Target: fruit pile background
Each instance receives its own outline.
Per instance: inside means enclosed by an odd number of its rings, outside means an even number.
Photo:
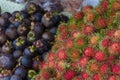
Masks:
[[[32,2],[28,2],[30,3],[27,3],[24,9],[20,11],[15,11],[12,13],[6,12],[1,14],[0,17],[0,80],[35,80],[37,75],[39,71],[39,62],[40,64],[43,60],[45,54],[50,50],[54,43],[54,37],[56,34],[57,29],[59,24],[62,22],[67,22],[69,18],[64,15],[53,11],[55,10],[49,11],[45,10],[38,5]]]
[[[94,8],[93,7],[88,5],[89,6],[84,7],[81,11],[77,13],[70,19],[68,23],[62,23],[59,27],[57,32],[56,41],[51,51],[45,57],[45,61],[41,64],[40,65],[40,73],[38,76],[37,80],[120,80],[120,0],[103,0],[100,5]]]

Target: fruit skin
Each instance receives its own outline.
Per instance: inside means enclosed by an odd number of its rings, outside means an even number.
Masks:
[[[114,55],[117,55],[120,51],[120,43],[118,42],[114,42],[110,45],[109,49],[110,53]]]
[[[89,22],[93,22],[95,19],[95,13],[93,12],[89,12],[86,16],[86,21]]]
[[[65,50],[63,48],[62,50],[58,51],[57,58],[58,56],[58,59],[62,60],[66,60],[67,58],[67,54]]]
[[[42,75],[45,80],[50,78],[51,75],[47,72],[44,72]]]
[[[118,79],[116,75],[111,75],[113,76],[109,76],[108,80],[118,80]]]
[[[22,78],[16,75],[12,75],[10,79],[11,80],[22,80]]]
[[[86,14],[88,12],[93,9],[93,7],[89,5],[88,5],[83,8],[83,12]]]
[[[93,80],[102,80],[99,74],[95,74],[93,78]]]
[[[93,25],[86,25],[84,29],[84,33],[85,35],[89,35],[93,33],[94,33],[95,29]]]
[[[66,40],[65,47],[68,49],[72,48],[74,45],[74,40],[72,39],[68,39],[70,40]]]
[[[54,35],[49,32],[46,32],[42,34],[42,38],[51,42],[52,41],[54,41]]]
[[[98,29],[99,28],[106,28],[107,24],[106,19],[104,18],[99,18],[97,22]]]
[[[83,12],[80,12],[76,13],[74,17],[76,20],[80,20],[83,19],[84,15]]]
[[[45,28],[42,23],[37,22],[35,23],[34,24],[34,29],[33,29],[35,32],[37,36],[37,34],[40,35],[45,31]]]
[[[11,54],[3,54],[0,58],[0,62],[1,60],[0,64],[2,68],[9,69],[13,69],[15,67],[16,63],[16,62],[12,56]]]
[[[109,5],[108,7],[109,3],[109,0],[105,0],[107,1],[104,1],[101,3],[102,7],[104,10],[104,11],[108,11]]]
[[[0,45],[2,45],[6,42],[7,38],[7,37],[4,33],[0,33]]]
[[[13,53],[13,57],[16,59],[20,58],[23,54],[22,51],[18,50],[15,50]]]
[[[14,74],[22,78],[26,78],[25,77],[27,74],[27,70],[21,66],[16,68],[14,73],[16,73]]]
[[[115,64],[113,67],[112,72],[116,74],[120,75],[120,65]]]
[[[83,72],[82,74],[82,78],[87,79],[89,78],[89,74],[87,72]]]
[[[104,61],[106,58],[106,53],[102,52],[103,51],[98,51],[97,53],[96,51],[95,58],[96,60],[100,61]]]
[[[100,73],[103,75],[107,74],[108,72],[109,74],[109,65],[108,64],[105,64],[101,65],[100,69]]]
[[[88,65],[89,59],[90,58],[85,57],[81,57],[83,58],[80,58],[79,62],[78,62],[81,68],[82,67],[86,67],[87,63]]]
[[[111,40],[108,38],[104,39],[102,42],[102,46],[106,48],[107,47],[111,44]]]
[[[21,64],[27,68],[31,68],[32,67],[32,63],[33,61],[31,57],[27,56],[23,56],[20,62]]]
[[[25,53],[23,54],[30,57],[34,57],[38,54],[36,54],[36,50],[34,46],[30,46],[26,48],[25,48],[23,53]]]
[[[76,74],[77,73],[71,70],[70,70],[68,71],[64,74],[65,79],[68,80],[72,80],[75,76]]]
[[[57,24],[59,22],[55,16],[53,16],[51,12],[48,12],[45,14],[44,15],[41,20],[41,21],[46,28],[50,28],[57,25],[54,24]]]
[[[41,54],[42,54],[50,50],[51,48],[51,44],[47,41],[43,39],[40,39],[34,42],[33,43],[34,46],[38,49],[38,53]]]
[[[93,57],[95,53],[95,52],[94,48],[90,47],[87,47],[84,52],[85,55],[89,57]]]
[[[5,33],[9,39],[10,38],[12,40],[16,38],[17,37],[17,33],[16,28],[12,27],[8,28],[7,28],[5,32]]]
[[[112,9],[116,11],[120,10],[120,1],[115,1],[112,6]]]

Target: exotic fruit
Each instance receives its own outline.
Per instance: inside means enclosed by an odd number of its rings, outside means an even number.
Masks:
[[[40,72],[38,76],[39,80],[120,80],[120,31],[120,22],[119,15],[118,15],[120,11],[119,6],[119,0],[103,0],[101,4],[95,8],[88,6],[84,7],[81,11],[75,14],[75,16],[71,17],[70,21],[67,23],[61,23],[61,24],[57,32],[55,43],[51,51],[45,56],[46,60],[42,63],[40,65]],[[49,66],[49,63],[51,63],[51,61],[54,61],[54,65],[53,67]],[[44,71],[49,70],[53,70],[52,75],[47,72]],[[45,67],[43,68],[42,64],[44,64],[46,63]],[[108,20],[112,19],[111,20],[111,21]],[[47,76],[42,76],[45,75]]]
[[[39,71],[39,64],[42,63],[45,58],[44,57],[46,54],[51,48],[55,42],[55,38],[57,30],[59,26],[60,22],[67,22],[69,18],[63,14],[59,14],[59,13],[56,9],[55,13],[52,7],[50,11],[44,11],[41,6],[33,2],[27,2],[27,3],[24,9],[20,11],[16,11],[11,14],[12,13],[7,12],[0,14],[0,80],[36,80],[35,78]],[[61,53],[57,57],[61,60],[66,60],[68,55],[67,56],[67,51],[63,50],[57,53]],[[45,79],[49,79],[50,77],[54,75],[55,74],[51,75],[52,72],[49,73],[45,72],[44,71],[43,77],[45,77]],[[55,64],[56,63],[55,60],[51,60],[48,65],[52,68]],[[54,54],[52,55],[51,55],[49,59],[53,59],[51,58],[53,55],[57,56]],[[71,47],[68,43],[67,47],[71,48],[72,46]],[[16,0],[19,1],[27,1],[25,0]]]

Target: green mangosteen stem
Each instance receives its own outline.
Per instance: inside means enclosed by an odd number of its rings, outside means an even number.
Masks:
[[[32,45],[31,47],[30,45],[30,50],[31,52],[35,52],[36,51],[36,47]]]
[[[34,70],[29,70],[28,73],[28,77],[32,78],[37,75],[36,71]]]
[[[30,31],[27,36],[30,41],[34,41],[35,39],[35,32],[34,31]]]

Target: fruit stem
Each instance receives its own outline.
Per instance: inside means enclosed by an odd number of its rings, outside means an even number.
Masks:
[[[33,70],[29,70],[28,73],[28,77],[33,78],[37,75],[36,71]]]
[[[30,50],[32,53],[36,51],[36,48],[33,44],[31,47],[30,45]]]

